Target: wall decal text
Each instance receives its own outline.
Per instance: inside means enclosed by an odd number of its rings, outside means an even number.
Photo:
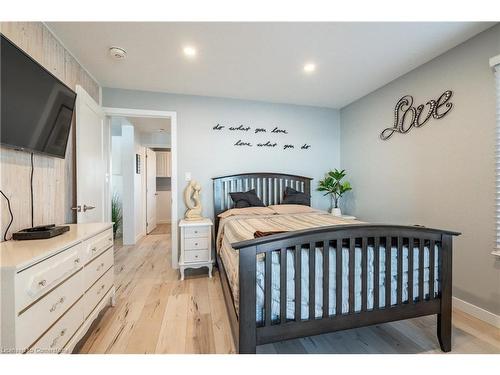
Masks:
[[[211,129],[219,133],[230,132],[243,132],[255,135],[260,134],[266,134],[270,137],[266,139],[255,140],[255,147],[262,149],[268,148],[272,149],[276,148],[284,150],[291,150],[295,149],[304,150],[309,150],[312,146],[307,143],[296,145],[289,143],[279,143],[272,138],[286,136],[289,134],[288,130],[277,126],[267,128],[263,127],[257,127],[253,128],[250,126],[241,124],[237,126],[223,125],[218,123]],[[246,148],[250,147],[254,147],[254,143],[244,139],[239,139],[233,143],[233,146]]]
[[[413,105],[413,97],[409,95],[403,96],[397,103],[394,110],[394,123],[393,127],[387,128],[381,132],[380,137],[383,140],[387,140],[395,133],[407,134],[412,128],[419,128],[428,122],[431,118],[440,119],[447,115],[454,105],[449,101],[453,94],[451,90],[447,90],[436,100],[429,100],[426,104],[422,104],[415,108]],[[426,108],[425,114],[423,113]]]

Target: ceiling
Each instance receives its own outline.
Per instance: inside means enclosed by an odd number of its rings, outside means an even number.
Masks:
[[[171,130],[170,125],[170,119],[166,118],[156,118],[134,117],[127,117],[126,120],[133,125],[135,129],[142,133],[152,133],[165,132],[170,133]]]
[[[410,23],[359,23],[343,22],[321,23],[201,23],[98,22],[60,23],[50,22],[46,24],[79,61],[104,87],[108,87],[234,98],[335,108],[341,108],[461,43],[494,24],[474,22]],[[127,50],[127,58],[122,61],[113,60],[107,52],[110,46],[118,46]],[[187,44],[197,49],[196,57],[187,59],[182,50]],[[316,64],[316,70],[310,74],[304,73],[303,66],[309,62]]]

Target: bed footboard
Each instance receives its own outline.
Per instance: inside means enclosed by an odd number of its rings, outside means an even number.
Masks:
[[[452,238],[460,233],[412,226],[376,225],[359,224],[317,228],[274,235],[232,244],[239,252],[239,353],[255,353],[256,345],[427,315],[437,315],[437,335],[441,349],[446,352],[451,350]]]

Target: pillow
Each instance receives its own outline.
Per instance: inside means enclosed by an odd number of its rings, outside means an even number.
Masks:
[[[266,207],[257,195],[255,189],[253,189],[246,192],[235,192],[229,193],[232,199],[235,204],[235,208],[258,207]]]
[[[267,207],[248,207],[246,208],[235,208],[227,210],[223,212],[218,215],[219,218],[225,218],[230,216],[241,215],[272,215],[276,214],[275,211]]]
[[[280,205],[271,205],[267,207],[277,214],[292,214],[305,213],[315,212],[319,211],[308,206],[303,205],[289,204],[282,204]]]
[[[282,204],[295,204],[309,206],[310,204],[310,196],[302,192],[300,192],[290,187],[286,187]]]

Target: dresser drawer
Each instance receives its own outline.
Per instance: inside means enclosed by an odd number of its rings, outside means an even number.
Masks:
[[[184,246],[185,250],[198,250],[208,249],[209,245],[208,238],[185,238],[184,241]]]
[[[78,244],[63,251],[41,262],[18,273],[15,279],[16,313],[20,311],[48,292],[62,280],[78,270],[82,268],[82,245]]]
[[[59,353],[84,321],[84,314],[83,299],[80,299],[77,303],[68,310],[44,335],[29,349],[28,353],[48,353],[52,354]]]
[[[191,250],[185,251],[184,256],[184,261],[187,263],[201,262],[205,262],[208,261],[209,257],[209,253],[208,249],[204,250]]]
[[[184,234],[185,238],[193,238],[204,237],[208,237],[210,227],[208,226],[201,226],[197,227],[185,227],[184,232]]]
[[[84,278],[84,289],[85,291],[93,285],[95,281],[101,277],[114,263],[114,259],[113,248],[110,248],[89,263],[85,265],[83,270]]]
[[[78,272],[20,314],[16,319],[16,346],[19,348],[27,348],[47,330],[75,301],[79,299],[83,292],[83,272]]]
[[[84,315],[85,319],[87,318],[96,306],[106,294],[113,285],[114,279],[114,267],[112,267],[84,294]]]
[[[104,251],[113,245],[113,233],[111,228],[106,231],[86,240],[83,244],[84,248],[84,262],[87,263]]]

